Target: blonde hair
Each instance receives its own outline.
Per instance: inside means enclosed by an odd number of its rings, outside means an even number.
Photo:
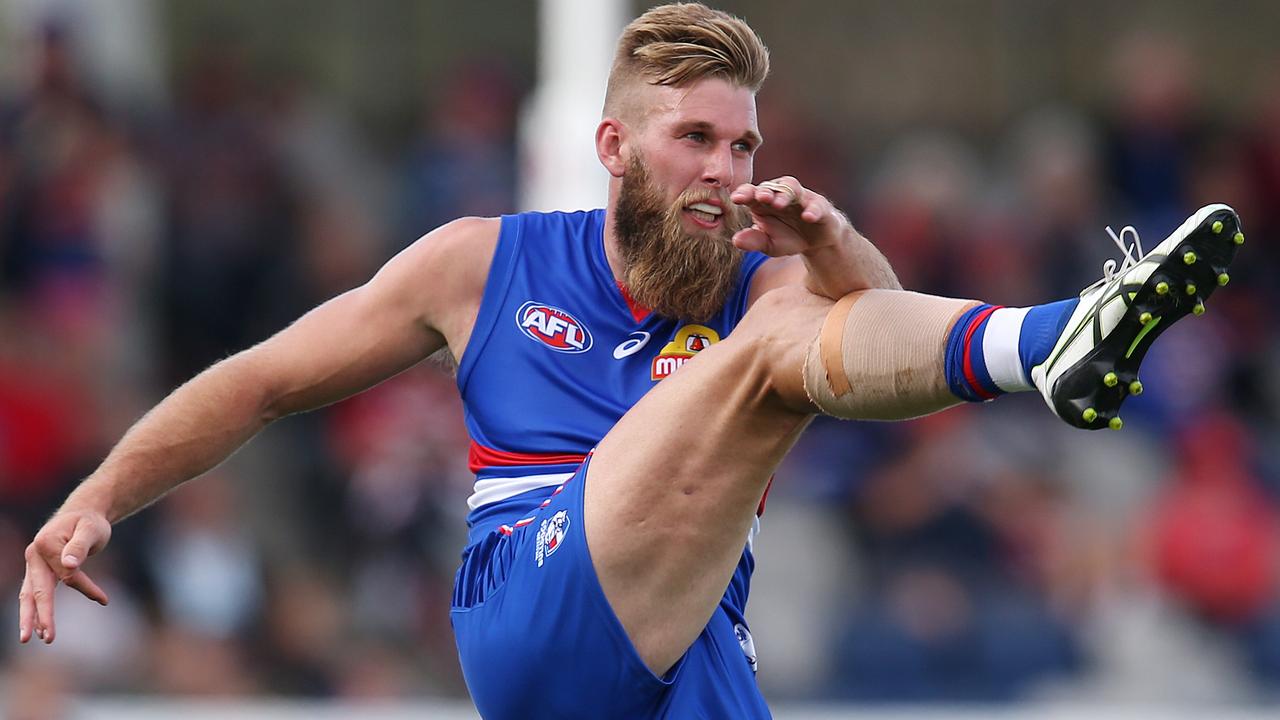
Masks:
[[[617,112],[628,87],[638,80],[654,85],[684,87],[709,77],[717,77],[757,93],[769,73],[769,53],[761,39],[742,18],[696,3],[675,3],[652,8],[631,22],[622,32],[609,78],[604,107],[606,113]]]

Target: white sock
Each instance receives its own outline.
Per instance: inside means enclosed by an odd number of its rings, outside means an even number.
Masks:
[[[992,380],[998,387],[1006,392],[1029,391],[1035,389],[1025,374],[1019,352],[1019,344],[1024,320],[1031,307],[1022,308],[1001,308],[994,311],[988,319],[982,344],[982,350],[987,370]]]

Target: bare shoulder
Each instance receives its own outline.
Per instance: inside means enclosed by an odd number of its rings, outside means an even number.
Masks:
[[[383,272],[411,277],[415,285],[430,283],[436,286],[435,290],[460,291],[477,284],[476,290],[481,291],[496,247],[501,223],[501,218],[467,217],[452,221],[421,237],[402,251],[385,266]]]
[[[371,283],[411,305],[424,323],[444,336],[455,357],[459,357],[468,338],[477,313],[498,240],[501,226],[501,218],[466,217],[452,221],[421,237],[390,260],[379,272]]]

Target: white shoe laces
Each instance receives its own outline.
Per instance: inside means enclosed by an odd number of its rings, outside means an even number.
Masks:
[[[1105,228],[1107,233],[1123,254],[1123,262],[1118,264],[1115,258],[1107,259],[1103,265],[1103,277],[1099,280],[1082,291],[1082,295],[1096,288],[1111,284],[1117,277],[1121,276],[1140,262],[1144,254],[1138,232],[1134,226],[1130,225],[1124,227],[1118,235],[1109,225]],[[1124,241],[1126,234],[1130,234],[1132,238],[1132,245],[1126,245]]]

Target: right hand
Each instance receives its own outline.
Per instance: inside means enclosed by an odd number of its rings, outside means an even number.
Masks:
[[[793,176],[784,176],[757,184],[745,183],[735,188],[730,197],[733,202],[746,208],[751,213],[752,225],[736,233],[733,238],[734,245],[743,251],[757,251],[773,257],[802,254],[838,243],[842,237],[841,232],[845,224],[844,218],[825,197],[804,187]]]
[[[60,581],[102,605],[108,605],[108,596],[81,568],[87,558],[104,548],[111,537],[111,526],[105,515],[97,512],[69,510],[58,512],[43,526],[25,552],[26,571],[19,597],[20,643],[27,643],[34,634],[47,644],[53,642],[55,633],[54,614],[54,591]]]

